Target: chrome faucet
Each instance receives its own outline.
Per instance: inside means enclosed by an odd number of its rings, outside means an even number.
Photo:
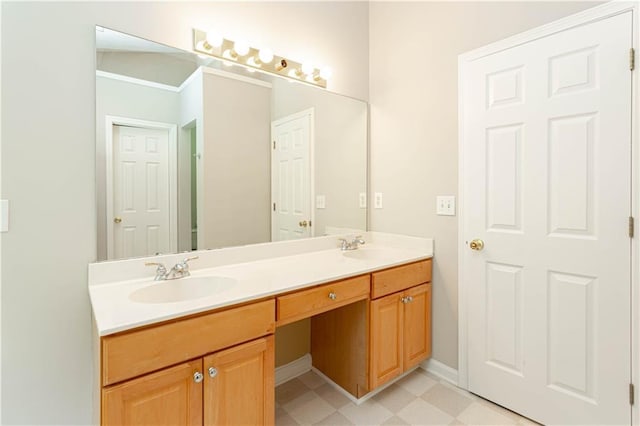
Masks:
[[[354,250],[358,249],[359,244],[360,245],[365,244],[365,242],[362,238],[362,236],[357,236],[350,242],[349,243],[346,239],[342,238],[339,239],[340,245],[340,249],[343,251]]]
[[[164,264],[157,262],[149,262],[145,263],[145,266],[157,266],[156,273],[154,280],[155,281],[171,280],[185,277],[190,276],[189,266],[188,262],[200,258],[197,256],[186,258],[180,262],[174,265],[168,272]]]

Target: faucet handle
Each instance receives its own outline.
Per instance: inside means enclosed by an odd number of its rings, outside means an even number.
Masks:
[[[163,263],[157,262],[145,262],[145,266],[157,266],[155,280],[157,281],[161,280],[165,277],[167,272],[166,268]]]
[[[184,259],[179,263],[175,265],[173,269],[178,272],[184,274],[184,276],[188,276],[190,275],[189,270],[189,266],[188,262],[199,258],[199,256],[195,256],[191,257],[188,257]]]

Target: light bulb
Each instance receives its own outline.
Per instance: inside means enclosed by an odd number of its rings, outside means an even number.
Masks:
[[[274,56],[273,52],[269,49],[260,49],[258,56],[260,61],[265,64],[269,63],[273,60]]]
[[[218,34],[210,32],[207,32],[206,37],[206,41],[211,47],[212,48],[219,48],[223,43],[223,37]]]
[[[311,75],[314,71],[315,68],[313,64],[309,62],[306,62],[302,64],[301,69],[302,73],[306,75]]]
[[[327,66],[325,67],[323,67],[320,71],[320,77],[325,80],[329,80],[332,76],[333,73],[331,68]]]
[[[234,50],[236,54],[240,56],[244,56],[248,54],[250,49],[249,44],[243,41],[236,41],[234,44]]]

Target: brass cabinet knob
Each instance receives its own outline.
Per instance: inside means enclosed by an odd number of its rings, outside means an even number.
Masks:
[[[208,370],[209,376],[212,378],[216,377],[218,373],[218,370],[216,368],[212,367],[211,366]]]
[[[469,247],[473,250],[479,251],[483,250],[484,246],[484,244],[483,240],[479,239],[474,239],[469,243]]]
[[[305,219],[304,221],[300,221],[299,224],[300,227],[305,227],[305,229],[308,225],[308,223]]]
[[[200,383],[203,381],[204,377],[204,376],[202,373],[197,371],[197,372],[194,373],[193,378],[195,383]]]
[[[333,291],[329,293],[328,297],[332,300],[336,300],[337,298],[337,294]]]
[[[122,222],[122,218],[120,217],[116,217],[113,219],[114,223],[118,224]]]

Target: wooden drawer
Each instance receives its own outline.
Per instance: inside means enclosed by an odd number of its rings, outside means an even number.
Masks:
[[[372,273],[372,281],[371,298],[375,299],[393,293],[424,283],[431,281],[432,273],[432,259],[425,260],[381,271]]]
[[[273,333],[275,329],[275,303],[273,299],[213,313],[172,322],[102,338],[102,386],[109,385],[175,364],[196,358],[215,351],[262,336]]]
[[[286,295],[277,298],[277,326],[286,324],[324,312],[361,300],[368,298],[370,291],[370,280],[369,275],[365,275],[339,281]],[[330,296],[331,292],[336,295],[333,300]]]

